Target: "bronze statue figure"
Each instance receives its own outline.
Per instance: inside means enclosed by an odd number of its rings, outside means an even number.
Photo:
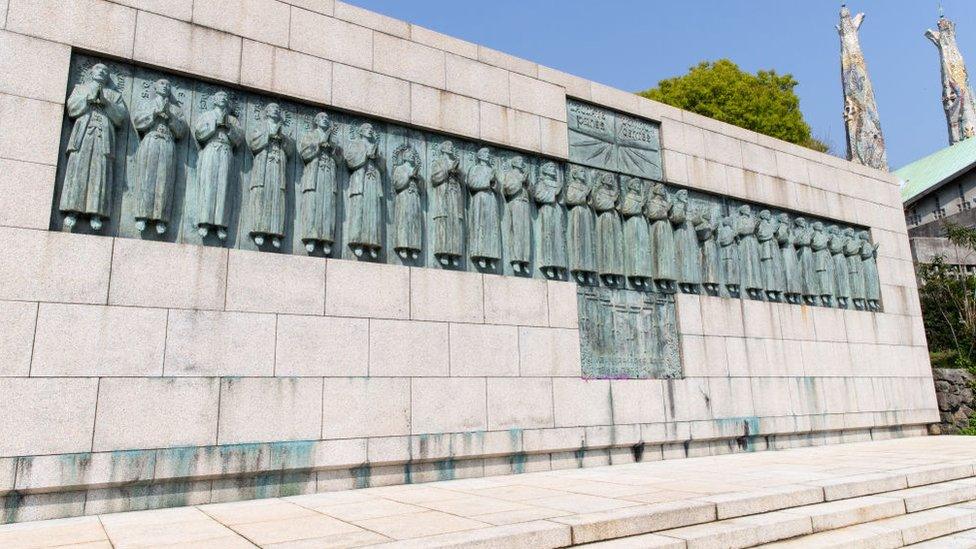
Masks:
[[[459,267],[462,255],[464,222],[464,199],[460,181],[459,158],[452,141],[447,140],[439,143],[431,167],[430,179],[431,189],[431,207],[433,252],[436,259],[444,267]]]
[[[247,207],[251,228],[249,233],[255,244],[261,248],[269,238],[274,248],[280,248],[285,231],[284,224],[288,158],[293,145],[291,140],[286,134],[280,106],[274,102],[266,104],[263,117],[251,131],[248,137],[248,144],[255,156],[250,173],[249,193]]]
[[[136,175],[137,199],[135,218],[138,231],[143,232],[153,223],[157,235],[167,232],[177,171],[176,158],[176,143],[186,135],[187,127],[181,108],[173,95],[170,81],[159,78],[154,85],[154,93],[149,102],[136,112],[132,122],[142,137],[136,157]]]
[[[317,246],[321,246],[324,255],[330,256],[335,239],[337,185],[335,132],[327,113],[321,111],[315,115],[313,126],[299,140],[299,153],[304,164],[300,189],[301,239],[308,253],[313,253]]]
[[[490,149],[483,147],[477,151],[475,163],[468,171],[465,182],[470,194],[468,241],[468,254],[480,270],[495,270],[500,256],[500,219],[497,195],[498,185],[498,174],[492,163]]]
[[[559,199],[562,189],[562,184],[558,177],[558,167],[553,161],[546,161],[541,165],[538,179],[532,187],[532,197],[538,206],[539,252],[538,262],[543,276],[549,279],[561,279],[567,267],[566,240],[564,234],[564,214]]]
[[[200,114],[193,127],[194,137],[202,148],[197,160],[196,180],[197,184],[197,216],[195,222],[200,236],[205,238],[212,230],[220,241],[226,240],[230,213],[228,205],[229,193],[233,187],[235,172],[235,151],[244,139],[239,120],[232,114],[229,95],[223,90],[214,93],[211,99],[212,108]]]
[[[373,259],[377,258],[382,247],[383,199],[383,191],[380,171],[378,165],[379,159],[377,135],[371,123],[363,123],[354,129],[347,145],[343,151],[346,164],[350,172],[347,194],[347,213],[349,220],[348,235],[348,245],[356,257],[368,256]]]
[[[394,250],[401,259],[418,260],[422,245],[423,215],[421,201],[420,157],[416,150],[408,144],[402,144],[393,152],[392,186],[395,193],[394,206]]]
[[[590,202],[591,187],[584,168],[574,165],[570,167],[569,180],[566,190],[565,202],[569,210],[567,228],[567,243],[569,259],[569,270],[579,284],[594,284],[596,280],[595,249],[595,223],[593,211]]]
[[[531,255],[531,209],[529,201],[528,184],[528,176],[524,158],[517,154],[509,160],[507,169],[503,170],[500,176],[502,191],[506,201],[507,211],[506,234],[508,242],[508,260],[515,274],[528,274]]]
[[[110,216],[115,183],[114,176],[114,161],[116,154],[116,132],[126,119],[127,111],[121,94],[115,90],[107,68],[102,62],[91,67],[91,81],[74,86],[66,104],[68,116],[74,121],[68,142],[67,151],[68,156],[59,209],[64,216],[63,225],[70,230],[74,227],[80,217],[87,217],[92,231],[99,231]]]

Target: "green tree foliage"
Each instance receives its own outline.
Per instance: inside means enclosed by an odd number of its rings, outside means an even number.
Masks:
[[[743,71],[734,63],[726,58],[713,62],[702,62],[691,68],[686,75],[659,81],[657,87],[638,93],[644,97],[806,147],[826,153],[830,146],[812,137],[810,126],[804,121],[794,89],[798,83],[791,74],[778,75],[775,70],[759,71],[755,74]]]
[[[919,293],[922,307],[923,320],[933,367],[948,367],[967,368],[976,373],[976,277],[963,275],[954,267],[945,263],[942,257],[936,257],[932,263],[923,263],[916,265],[920,283]],[[976,230],[951,223],[945,223],[946,234],[952,244],[976,252]]]

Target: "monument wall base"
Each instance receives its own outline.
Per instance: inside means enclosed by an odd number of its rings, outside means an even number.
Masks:
[[[321,465],[329,452],[314,442],[278,443],[53,456],[53,459],[23,458],[17,467],[25,476],[25,486],[0,497],[3,523],[233,501],[375,487],[620,464],[746,452],[765,451],[843,443],[927,435],[927,425],[898,425],[790,433],[751,434],[702,440],[633,442],[552,452],[530,453],[521,452],[479,457],[417,459],[394,463]],[[191,463],[201,472],[180,477],[176,470]],[[208,465],[221,470],[203,472],[205,456],[211,458]],[[169,468],[173,477],[163,478]]]

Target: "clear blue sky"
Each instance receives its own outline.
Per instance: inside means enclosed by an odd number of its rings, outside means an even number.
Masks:
[[[771,69],[791,73],[797,78],[801,107],[816,136],[829,142],[835,155],[845,154],[841,91],[839,81],[839,39],[835,30],[840,2],[825,0],[520,0],[350,0],[363,7],[625,90],[635,91],[654,86],[661,79],[681,74],[698,61],[728,57],[746,70]],[[923,35],[926,28],[935,28],[940,0],[862,0],[847,2],[852,11],[867,13],[860,35],[877,98],[891,166],[895,169],[947,145],[937,50]],[[956,22],[960,47],[971,71],[976,71],[976,0],[943,0],[946,15]]]

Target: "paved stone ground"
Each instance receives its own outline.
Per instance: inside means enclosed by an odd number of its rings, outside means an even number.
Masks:
[[[693,504],[721,502],[755,493],[796,492],[804,487],[852,489],[890,479],[892,473],[921,474],[938,466],[970,467],[976,462],[976,438],[943,436],[908,438],[746,454],[718,456],[387,487],[54,520],[0,526],[0,547],[46,547],[72,545],[78,547],[186,546],[201,547],[340,547],[390,543],[413,546],[494,541],[496,546],[519,545],[559,546],[570,543],[569,528],[588,516],[665,502]]]

